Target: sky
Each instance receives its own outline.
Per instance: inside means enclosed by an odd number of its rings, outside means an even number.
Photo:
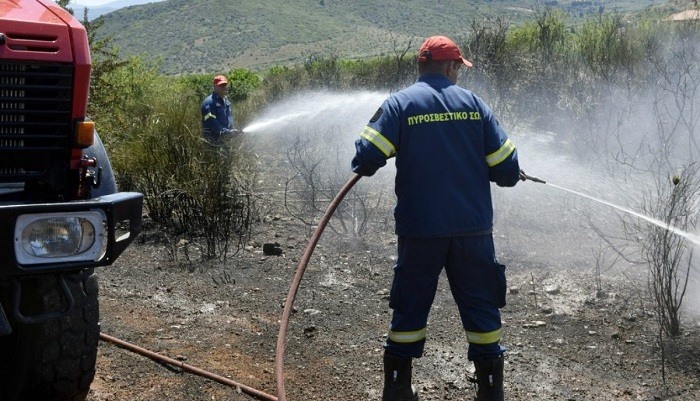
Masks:
[[[71,0],[68,6],[73,6],[77,5],[91,7],[96,7],[103,6],[110,3],[114,3],[120,0]],[[137,3],[159,2],[163,0],[143,0]],[[135,3],[131,2],[121,1],[121,3]],[[115,4],[111,4],[112,7]]]
[[[141,4],[164,1],[165,0],[70,0],[68,6],[73,9],[76,16],[83,17],[85,7],[89,10],[89,19],[92,20],[107,12],[110,12],[124,7]]]
[[[116,1],[114,0],[72,0],[69,5],[77,4],[85,6],[92,7],[100,6]]]

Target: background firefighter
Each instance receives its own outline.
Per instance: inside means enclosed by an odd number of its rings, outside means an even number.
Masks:
[[[454,42],[443,36],[426,38],[417,55],[419,79],[411,86],[388,97],[369,122],[355,143],[356,151],[351,167],[356,174],[371,176],[392,157],[396,157],[395,189],[397,201],[394,211],[398,241],[398,256],[390,296],[390,306],[393,312],[384,355],[384,401],[417,400],[418,396],[411,384],[412,358],[421,358],[426,340],[427,318],[436,293],[439,275],[444,267],[468,340],[468,359],[474,362],[478,384],[477,400],[503,400],[503,356],[505,349],[500,345],[501,333],[500,307],[505,306],[506,279],[504,266],[497,262],[492,238],[493,210],[489,182],[508,187],[514,186],[520,178],[517,151],[487,105],[473,93],[456,85],[461,65],[472,66],[461,54]]]
[[[225,139],[230,137],[238,131],[234,127],[234,121],[231,102],[226,97],[228,90],[228,82],[225,76],[221,75],[216,75],[213,80],[213,88],[212,92],[203,102],[201,106],[203,135],[207,141],[213,144],[219,144]]]

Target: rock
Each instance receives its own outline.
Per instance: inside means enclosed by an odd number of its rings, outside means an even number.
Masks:
[[[263,254],[266,255],[271,255],[278,256],[283,254],[283,251],[279,243],[275,242],[276,243],[267,243],[263,244]]]
[[[547,323],[543,321],[532,321],[534,322],[523,324],[524,329],[525,328],[532,328],[543,327],[547,325]]]
[[[375,293],[380,296],[388,296],[389,294],[389,290],[385,288],[380,290]]]
[[[560,293],[561,291],[561,287],[558,285],[553,285],[545,287],[545,292],[550,295],[556,295]]]
[[[309,326],[303,329],[304,335],[308,338],[310,338],[314,336],[316,331],[317,330],[315,326]]]

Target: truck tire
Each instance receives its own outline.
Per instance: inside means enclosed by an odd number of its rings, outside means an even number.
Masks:
[[[22,323],[8,313],[13,330],[12,335],[0,337],[0,399],[10,401],[82,401],[86,398],[95,373],[95,366],[99,336],[98,280],[92,268],[81,271],[64,273],[66,283],[75,303],[73,309],[65,316],[38,323]],[[57,275],[42,275],[37,277],[22,279],[21,313],[26,317],[42,313],[65,310],[67,302],[61,292]],[[3,305],[7,305],[7,300],[3,298]],[[8,294],[5,287],[1,293]]]

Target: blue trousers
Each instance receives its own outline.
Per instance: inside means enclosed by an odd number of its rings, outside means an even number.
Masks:
[[[505,267],[496,261],[492,235],[433,238],[420,238],[398,237],[398,258],[395,266],[389,306],[393,311],[389,334],[385,346],[387,352],[402,357],[421,357],[424,349],[428,317],[437,289],[439,276],[444,267],[448,279],[452,295],[457,305],[468,342],[468,360],[499,358],[506,350],[499,344],[501,332],[500,308],[504,306],[506,289]]]

